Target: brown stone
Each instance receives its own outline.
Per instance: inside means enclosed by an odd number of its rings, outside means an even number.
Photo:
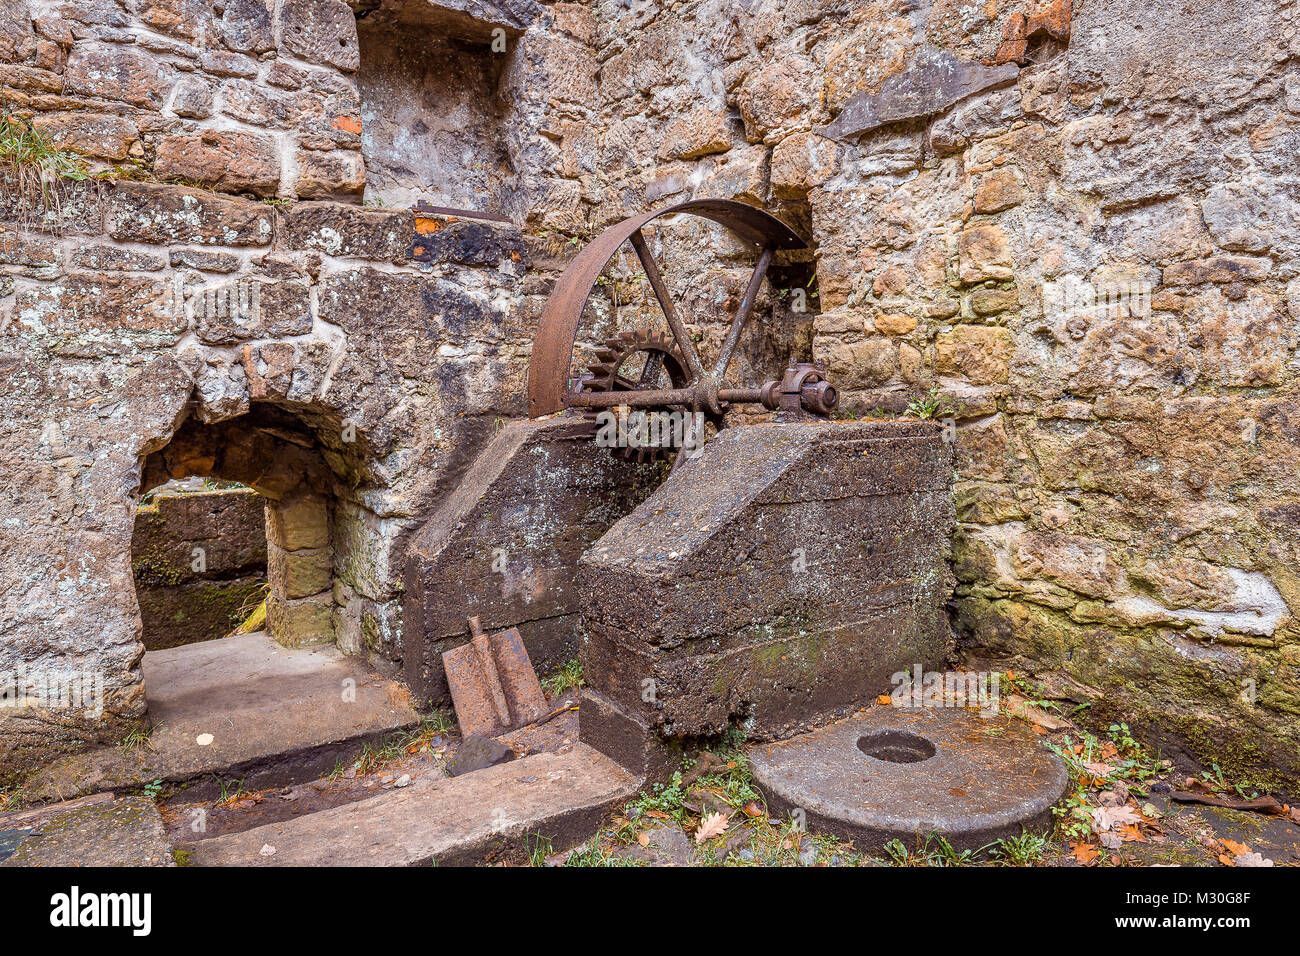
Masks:
[[[1004,280],[1012,277],[1013,262],[1006,232],[1001,226],[994,224],[979,224],[963,230],[959,235],[960,279],[965,283],[974,283],[989,279]]]
[[[113,186],[106,199],[105,229],[113,239],[168,245],[178,243],[242,246],[269,244],[273,235],[274,212],[270,207],[257,203],[220,197],[208,192],[177,186],[120,181]]]
[[[178,82],[173,98],[172,109],[178,116],[200,119],[211,116],[213,104],[213,91],[208,83],[196,76],[186,76]]]
[[[898,344],[886,336],[874,336],[860,341],[845,342],[830,338],[818,338],[814,343],[814,358],[824,363],[829,377],[841,390],[878,387],[886,384],[900,373]]]
[[[239,52],[256,54],[274,49],[274,37],[271,13],[265,0],[224,0],[219,26],[222,40],[229,49]]]
[[[311,331],[312,319],[309,289],[304,283],[289,281],[271,282],[243,278],[208,288],[194,295],[194,312],[201,341],[215,344],[228,344],[249,339],[272,338],[305,334]],[[254,362],[259,384],[255,385],[250,375],[250,388],[256,388],[261,396],[260,382],[263,376]],[[212,254],[204,250],[193,250],[199,256]]]
[[[135,123],[125,118],[109,114],[75,113],[53,113],[35,116],[32,122],[33,127],[48,136],[54,145],[89,157],[116,161],[127,158],[131,146],[140,134]]]
[[[883,313],[876,316],[874,323],[876,331],[889,335],[905,335],[917,328],[917,318],[901,313]]]
[[[51,70],[29,66],[0,64],[0,85],[10,89],[38,93],[58,93],[64,90],[64,78]]]
[[[155,110],[161,107],[168,85],[168,69],[156,59],[132,46],[104,45],[78,45],[68,59],[64,77],[65,88],[68,93],[121,101]]]
[[[276,642],[283,646],[293,648],[334,642],[333,620],[335,608],[332,596],[327,593],[298,599],[282,599],[273,594],[267,597],[267,629]]]
[[[366,210],[354,206],[330,203],[307,203],[294,206],[283,215],[283,226],[286,240],[294,247],[314,250],[333,256],[386,260],[405,260],[410,254],[411,244],[415,237],[414,218],[409,211],[390,212]]]
[[[669,123],[658,152],[659,158],[664,160],[681,159],[694,159],[713,153],[725,152],[732,145],[727,115],[714,112],[700,105],[687,114]]]
[[[962,377],[977,385],[1004,383],[1008,380],[1010,360],[1014,347],[1011,333],[1005,328],[964,325],[937,337],[935,345],[935,368],[939,373]]]
[[[771,161],[771,183],[774,195],[780,198],[796,198],[805,194],[811,189],[820,185],[836,172],[838,161],[838,146],[832,141],[812,133],[800,132],[786,137],[773,150]]]
[[[292,384],[296,354],[294,344],[285,342],[270,342],[254,345],[244,345],[241,350],[241,362],[247,378],[250,398],[256,400],[286,398]]]
[[[297,153],[298,177],[294,189],[298,196],[305,199],[335,199],[351,195],[361,195],[365,186],[365,169],[362,154],[354,151],[339,151],[325,152],[302,150]]]
[[[998,169],[981,177],[974,193],[974,212],[981,214],[997,213],[1021,203],[1023,196],[1023,191],[1018,174],[1011,169]]]
[[[1019,308],[1019,294],[1017,288],[980,288],[972,292],[970,298],[971,309],[977,315],[990,315]]]
[[[229,133],[206,130],[202,132],[165,137],[157,145],[154,173],[161,178],[176,178],[200,182],[222,191],[250,192],[256,195],[272,195],[278,186],[280,177],[280,156],[273,140],[245,132]]]
[[[330,543],[330,518],[328,505],[323,497],[307,494],[288,497],[269,507],[267,513],[267,526],[268,542],[285,551],[292,552],[307,549],[326,549]]]
[[[286,50],[309,62],[332,66],[345,71],[355,71],[359,65],[359,52],[355,21],[351,8],[342,0],[285,0],[278,13],[282,44]]]
[[[332,554],[329,548],[304,549],[295,551],[286,551],[272,543],[268,547],[267,574],[274,594],[287,598],[294,599],[306,597],[330,590],[333,577]]]
[[[76,274],[50,284],[18,286],[13,314],[21,324],[33,330],[56,334],[95,334],[105,332],[147,333],[163,336],[166,343],[172,342],[187,327],[183,310],[179,309],[169,284],[156,278],[121,275],[92,276]]]
[[[1163,274],[1163,284],[1171,286],[1186,286],[1204,283],[1229,283],[1241,280],[1253,280],[1261,278],[1271,270],[1272,264],[1269,259],[1240,256],[1221,256],[1177,263],[1165,267]]]

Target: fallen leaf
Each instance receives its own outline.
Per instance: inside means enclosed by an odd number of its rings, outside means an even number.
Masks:
[[[1114,832],[1102,832],[1099,837],[1101,845],[1108,849],[1117,850],[1122,846],[1123,840],[1119,834]]]
[[[1082,864],[1089,865],[1095,860],[1098,855],[1097,847],[1089,843],[1075,842],[1071,844],[1072,850],[1071,855]]]
[[[1142,806],[1141,811],[1144,816],[1153,819],[1158,819],[1164,815],[1161,812],[1154,804],[1147,802]]]
[[[747,816],[753,818],[763,815],[764,811],[762,806],[756,801],[751,800],[744,804],[742,808],[743,813]]]
[[[1104,778],[1110,775],[1114,769],[1112,765],[1100,762],[1095,762],[1091,763],[1084,763],[1083,766],[1088,772],[1099,778]]]
[[[1272,860],[1265,858],[1258,852],[1253,852],[1240,855],[1234,858],[1235,865],[1241,867],[1271,867],[1275,865]]]
[[[880,705],[889,705],[892,700],[891,696],[886,694],[879,694],[876,701]]]
[[[1225,838],[1220,838],[1219,843],[1234,857],[1244,855],[1252,852],[1248,845]]]
[[[1118,807],[1097,807],[1092,812],[1094,828],[1098,833],[1108,831],[1120,825],[1134,824],[1142,821],[1141,815],[1135,810],[1127,806]]]
[[[704,814],[695,833],[695,842],[699,844],[713,837],[720,835],[728,829],[727,816],[719,812]]]
[[[646,816],[658,819],[669,819],[670,815],[664,812],[656,810],[646,811]]]
[[[643,847],[648,847],[650,842],[650,834],[646,831],[639,831],[636,835],[637,842]]]
[[[1124,842],[1137,842],[1146,843],[1147,839],[1136,824],[1132,824],[1119,828],[1118,832]]]

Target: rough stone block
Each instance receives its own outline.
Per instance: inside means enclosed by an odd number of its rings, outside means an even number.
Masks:
[[[622,462],[592,442],[592,426],[578,417],[509,424],[486,446],[435,516],[413,535],[406,564],[403,621],[407,681],[418,701],[442,700],[448,694],[440,654],[469,640],[466,618],[480,615],[485,631],[519,628],[532,661],[541,670],[574,654],[577,604],[574,581],[578,556],[616,520],[644,500],[658,481],[659,467]]]
[[[334,639],[333,623],[334,603],[331,595],[327,593],[306,598],[285,600],[273,595],[267,598],[267,629],[276,642],[286,647],[300,647],[318,644],[332,643]]]
[[[927,45],[918,52],[910,69],[887,79],[876,93],[860,93],[854,96],[835,120],[821,131],[825,136],[836,139],[850,138],[891,122],[922,117],[939,112],[971,94],[1013,81],[1020,71],[1011,63],[992,67],[960,60],[948,50]]]
[[[719,733],[741,720],[753,736],[783,736],[889,689],[889,676],[912,662],[938,665],[949,649],[945,604],[953,580],[944,559],[953,522],[950,450],[934,425],[885,423],[746,425],[725,431],[582,556],[579,597],[587,636],[580,651],[589,685],[629,720],[642,721],[666,738]]]
[[[222,191],[248,192],[262,196],[273,195],[279,183],[281,168],[279,152],[273,139],[244,132],[224,133],[209,129],[194,133],[164,137],[157,145],[154,172],[161,178],[172,177],[202,182]]]
[[[311,150],[300,150],[297,155],[298,177],[294,189],[298,196],[305,199],[331,199],[363,193],[365,185],[365,170],[362,153],[345,150],[323,152]]]
[[[220,197],[208,192],[185,187],[122,181],[113,186],[105,202],[104,228],[113,239],[164,245],[179,243],[237,246],[268,245],[274,230],[274,211],[264,204]]]
[[[312,495],[297,495],[272,504],[269,508],[267,527],[268,541],[284,551],[294,551],[328,547],[330,543],[330,517],[327,502],[323,497]]]
[[[335,67],[347,71],[355,71],[360,63],[355,19],[351,8],[342,0],[285,0],[279,11],[281,42],[286,50],[307,61]]]
[[[390,261],[406,259],[414,234],[414,219],[409,212],[390,212],[365,210],[354,206],[330,203],[298,204],[283,215],[284,237],[291,247],[318,251],[332,256],[361,258]]]
[[[158,60],[132,45],[91,44],[78,46],[70,56],[66,65],[63,88],[66,93],[121,101],[137,106],[156,110],[161,107],[168,85],[168,71]]]
[[[37,116],[33,120],[33,127],[48,136],[54,145],[89,157],[110,160],[121,160],[126,158],[131,147],[140,134],[137,125],[129,119],[107,114],[56,113]]]
[[[268,547],[267,573],[273,592],[291,599],[308,597],[330,589],[332,584],[332,556],[329,548],[319,548],[287,551],[271,543]]]

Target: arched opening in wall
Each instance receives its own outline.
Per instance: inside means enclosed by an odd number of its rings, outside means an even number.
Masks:
[[[516,178],[508,152],[507,110],[498,93],[507,60],[505,27],[494,27],[428,0],[385,0],[357,13],[360,60],[358,80],[362,103],[362,147],[366,169],[365,202],[407,208],[422,200],[436,206],[503,214],[508,209]]]
[[[255,405],[249,413],[220,423],[206,424],[192,417],[184,421],[164,447],[148,456],[142,470],[141,495],[146,507],[157,502],[160,515],[186,509],[189,501],[167,501],[177,481],[199,479],[216,485],[236,486],[235,505],[242,523],[209,521],[201,504],[190,517],[199,519],[181,535],[182,540],[151,552],[144,547],[153,518],[146,509],[137,517],[136,538],[143,552],[132,559],[144,627],[146,649],[150,649],[148,605],[155,594],[150,590],[171,581],[186,584],[184,568],[190,568],[190,583],[198,569],[255,567],[259,553],[265,567],[265,590],[265,630],[280,646],[295,647],[334,642],[333,474],[311,430],[293,415],[268,405]],[[217,633],[219,617],[201,622],[208,629],[201,637],[198,616],[190,612],[194,624],[188,634],[182,623],[166,633],[166,644],[154,639],[155,647],[174,646],[226,635]],[[257,506],[247,495],[255,496],[265,515],[260,539],[254,527]],[[244,600],[234,613],[249,610],[258,603]],[[173,604],[193,595],[170,594]]]

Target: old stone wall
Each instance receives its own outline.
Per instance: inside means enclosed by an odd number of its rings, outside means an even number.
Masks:
[[[93,718],[47,709],[37,697],[9,703],[0,715],[0,751],[11,773],[40,751],[113,736],[144,712],[139,612],[131,578],[131,539],[139,494],[171,478],[200,475],[246,482],[273,502],[271,579],[285,599],[269,607],[269,629],[287,643],[334,638],[346,650],[390,666],[401,660],[400,579],[405,537],[432,509],[439,481],[455,476],[502,418],[522,415],[526,351],[555,246],[508,224],[361,205],[364,182],[356,23],[352,9],[337,1],[61,4],[5,0],[0,25],[0,105],[82,163],[81,178],[31,178],[32,168],[5,167],[0,200],[0,419],[6,480],[0,546],[0,670],[30,673],[95,672],[103,677],[105,711]],[[538,44],[521,35],[542,9],[528,4],[528,19],[509,21],[499,91],[526,114],[516,128],[547,123],[552,100],[543,99],[546,68],[574,83],[576,60],[554,46],[580,42],[546,24]],[[562,179],[542,154],[512,192],[519,220],[551,224],[577,215],[549,184]],[[503,13],[476,6],[489,23]]]
[[[250,489],[182,491],[161,491],[138,509],[132,540],[132,566],[142,621],[142,643],[150,650],[224,637],[264,598],[267,558],[264,506],[262,497]]]
[[[1049,690],[1162,727],[1227,767],[1268,762],[1294,771],[1300,758],[1300,593],[1297,218],[1300,83],[1295,0],[1246,0],[1231,10],[1167,0],[802,0],[552,3],[444,1],[445,27],[409,26],[432,37],[427,60],[366,64],[366,31],[403,30],[403,4],[306,0],[231,2],[0,0],[0,86],[5,104],[100,169],[119,165],[118,180],[67,187],[56,210],[3,195],[7,237],[0,247],[0,427],[11,473],[0,558],[0,661],[97,663],[114,675],[115,713],[139,712],[137,624],[124,553],[143,458],[163,447],[181,422],[255,418],[254,427],[305,431],[330,465],[337,637],[345,647],[400,657],[396,558],[405,535],[499,418],[517,415],[532,322],[555,265],[600,228],[630,213],[697,196],[765,203],[812,240],[809,255],[782,258],[759,307],[764,329],[742,351],[740,374],[752,383],[796,352],[824,360],[851,414],[896,413],[931,394],[956,443],[956,626],[969,652],[1038,674]],[[707,354],[749,275],[747,253],[711,226],[665,223],[651,240]],[[455,162],[403,163],[389,117],[398,98],[423,89],[464,122],[427,126],[411,155],[444,153]],[[585,345],[631,322],[654,322],[633,265],[600,290]],[[504,214],[525,230],[361,206],[362,196],[403,202],[427,188],[433,198]],[[249,279],[275,307],[248,315],[201,306],[204,292]],[[458,63],[456,82],[426,84],[430,63]],[[378,172],[367,195],[368,149]]]
[[[1300,53],[1294,2],[1248,2],[1233,8],[1130,0],[842,3],[836,0],[740,5],[705,1],[669,5],[596,3],[603,141],[593,149],[613,203],[635,209],[689,194],[751,197],[806,221],[818,255],[814,352],[844,391],[851,413],[896,412],[937,388],[938,412],[954,424],[958,510],[956,624],[970,652],[1036,673],[1052,692],[1091,702],[1098,715],[1124,714],[1234,768],[1270,762],[1294,773],[1300,760],[1300,596],[1295,571],[1300,470],[1297,246]]]

